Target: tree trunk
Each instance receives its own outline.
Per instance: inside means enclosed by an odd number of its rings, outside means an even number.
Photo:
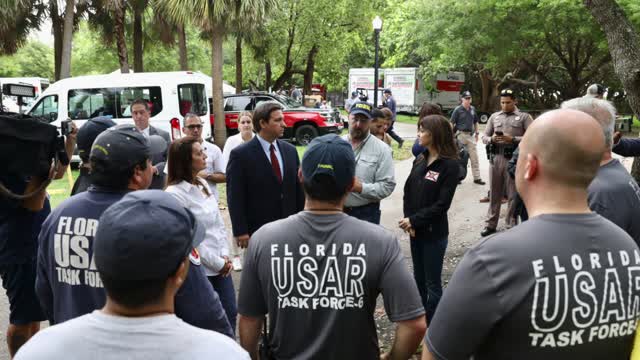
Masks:
[[[60,79],[71,77],[71,55],[72,47],[73,25],[75,10],[75,0],[67,0],[65,9],[63,34],[61,58],[60,69]]]
[[[271,87],[272,81],[272,73],[271,62],[268,60],[266,60],[265,63],[265,90],[267,90]]]
[[[143,72],[143,36],[142,21],[143,23],[142,14],[142,10],[135,7],[134,8],[133,38],[134,65],[134,73]]]
[[[122,0],[121,0],[116,3],[114,14],[114,29],[115,31],[117,48],[119,64],[120,64],[121,73],[129,73],[128,53],[126,43],[124,22],[125,20],[125,14],[123,6]]]
[[[236,56],[236,80],[235,82],[236,94],[240,94],[242,91],[243,76],[242,69],[242,37],[238,34],[236,37],[236,50],[235,48]]]
[[[315,43],[310,50],[307,57],[307,62],[304,76],[303,95],[311,95],[311,89],[313,81],[313,77],[315,66],[315,58],[318,52],[318,47]]]
[[[186,39],[186,35],[184,25],[178,27],[178,36],[179,54],[179,58],[180,66],[181,70],[186,71],[189,69],[188,65],[187,46]]]
[[[223,27],[219,24],[213,24],[212,29],[212,38],[211,42],[212,48],[212,100],[214,120],[214,143],[222,149],[226,141],[226,128],[223,105],[223,85],[222,81],[223,77],[223,46],[224,36]]]
[[[60,71],[62,52],[63,37],[63,33],[64,25],[63,20],[58,14],[57,1],[52,1],[50,10],[52,22],[52,32],[54,39],[54,75],[55,81],[60,80]]]
[[[584,0],[584,3],[603,30],[606,36],[610,53],[613,60],[614,69],[622,84],[627,96],[630,107],[636,116],[640,116],[640,57],[637,56],[640,52],[640,36],[633,25],[630,22],[622,9],[614,0]],[[640,180],[640,158],[635,157],[632,167],[632,175],[637,181]]]

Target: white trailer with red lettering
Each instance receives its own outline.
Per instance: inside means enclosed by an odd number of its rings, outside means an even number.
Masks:
[[[419,68],[389,68],[384,70],[384,89],[390,89],[396,102],[397,112],[404,112],[417,114],[424,102],[431,102],[440,105],[445,112],[452,110],[460,103],[460,94],[464,87],[465,77],[463,72],[450,71],[445,73],[441,73],[434,77],[426,84],[419,75]]]

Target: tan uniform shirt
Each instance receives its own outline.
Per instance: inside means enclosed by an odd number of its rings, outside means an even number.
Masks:
[[[513,113],[507,113],[500,111],[492,114],[487,123],[482,139],[484,144],[488,144],[496,131],[501,131],[506,135],[514,136],[514,144],[517,145],[519,143],[527,128],[531,125],[533,118],[527,113],[522,112],[516,107]]]

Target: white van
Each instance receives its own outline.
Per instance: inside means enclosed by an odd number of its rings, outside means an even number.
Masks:
[[[27,114],[47,118],[53,125],[60,126],[61,120],[72,119],[79,128],[88,119],[99,116],[111,116],[116,123],[133,123],[131,116],[130,105],[133,101],[140,98],[147,101],[151,112],[150,125],[168,131],[173,139],[180,138],[183,118],[188,113],[194,113],[200,116],[203,123],[203,138],[209,138],[212,134],[209,118],[209,110],[204,81],[200,75],[192,72],[174,72],[140,73],[81,76],[60,80],[51,85],[40,95],[35,104],[28,109]]]

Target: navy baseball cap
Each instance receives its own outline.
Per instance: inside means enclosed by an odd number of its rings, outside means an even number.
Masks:
[[[151,142],[133,125],[120,125],[110,128],[102,132],[95,140],[91,148],[90,159],[98,159],[103,160],[116,169],[126,169],[147,159],[151,159],[153,155],[162,149],[159,142],[154,142],[153,149]],[[166,151],[166,144],[164,148]]]
[[[311,180],[315,176],[321,174],[328,175],[334,178],[337,185],[340,189],[345,189],[352,181],[355,174],[355,157],[351,145],[336,134],[328,134],[323,136],[314,138],[303,155],[301,167],[303,177],[305,181]]]
[[[96,266],[101,274],[115,280],[157,280],[166,278],[175,273],[179,265],[204,239],[206,230],[191,211],[184,206],[171,194],[160,190],[141,190],[128,193],[119,201],[108,207],[99,219],[99,225],[94,240],[94,258]]]
[[[359,94],[355,91],[354,91],[350,94],[353,96],[357,96]]]
[[[372,119],[371,118],[372,105],[364,101],[359,100],[354,103],[350,109],[350,115],[354,115],[359,114],[365,115],[368,119]]]
[[[386,95],[386,93],[390,94],[393,92],[391,90],[387,88],[388,89],[384,89],[383,93],[385,93]]]
[[[78,131],[77,138],[77,144],[79,157],[86,163],[89,159],[89,155],[91,151],[92,144],[100,133],[107,129],[117,125],[111,118],[111,116],[102,116],[87,120]]]
[[[461,95],[462,98],[472,97],[471,93],[469,92],[471,91],[464,91]]]

